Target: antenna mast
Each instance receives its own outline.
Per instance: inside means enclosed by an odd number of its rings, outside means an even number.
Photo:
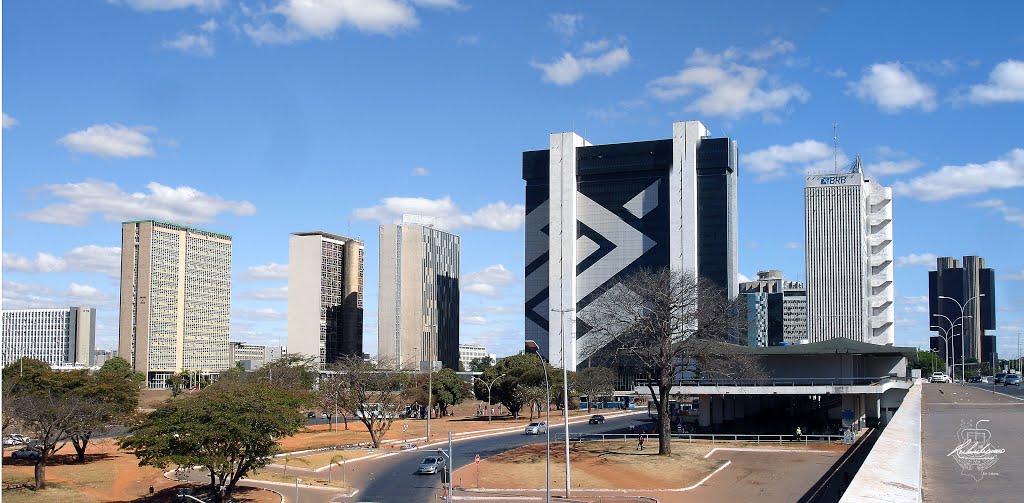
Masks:
[[[832,124],[833,128],[833,132],[834,148],[833,152],[834,162],[834,172],[838,173],[838,153],[837,130],[838,124],[834,121]]]

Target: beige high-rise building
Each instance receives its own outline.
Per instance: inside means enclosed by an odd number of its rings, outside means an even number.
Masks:
[[[288,295],[288,348],[290,353],[316,357],[322,369],[342,356],[362,356],[363,329],[364,241],[324,232],[296,232],[289,239]]]
[[[430,222],[419,217],[405,216],[401,225],[385,224],[380,226],[379,294],[378,303],[378,352],[380,361],[390,366],[406,370],[420,370],[421,362],[441,361],[443,366],[457,370],[459,358],[459,305],[460,237],[432,227]]]
[[[119,344],[119,354],[128,359],[136,372],[145,373],[150,388],[163,388],[167,377],[182,370],[217,373],[230,367],[229,348],[232,240],[228,235],[176,224],[152,220],[126,222],[122,224],[122,239]]]

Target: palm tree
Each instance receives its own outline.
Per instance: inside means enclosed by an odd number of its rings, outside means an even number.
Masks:
[[[310,466],[310,462],[304,458],[289,454],[284,456],[283,455],[284,465],[284,474],[287,475],[287,470],[288,464],[292,461],[299,462],[307,466]]]
[[[344,465],[346,460],[344,455],[339,454],[332,457],[330,461],[329,468],[329,480],[328,482],[330,485],[332,476],[333,466],[341,462],[343,478],[343,485],[347,485]]]

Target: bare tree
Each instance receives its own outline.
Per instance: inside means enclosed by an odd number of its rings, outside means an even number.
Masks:
[[[404,402],[404,392],[410,381],[409,374],[399,370],[393,370],[394,366],[382,361],[375,365],[358,357],[347,357],[336,362],[329,368],[335,374],[327,379],[337,380],[330,386],[337,386],[336,396],[338,405],[345,413],[355,416],[368,428],[374,448],[379,447],[382,439],[397,417]]]
[[[591,412],[591,405],[596,397],[614,393],[616,376],[614,370],[603,367],[589,367],[577,371],[571,383],[572,387],[577,393],[588,397],[588,412]]]
[[[700,376],[754,377],[758,365],[746,354],[729,350],[730,345],[723,343],[734,339],[745,322],[741,303],[728,298],[716,284],[689,274],[663,268],[655,270],[643,269],[628,275],[615,285],[606,289],[580,313],[580,319],[591,328],[590,344],[598,359],[605,358],[631,369],[638,375],[647,376],[647,386],[659,412],[659,455],[669,455],[671,451],[668,403],[673,381],[688,371]]]

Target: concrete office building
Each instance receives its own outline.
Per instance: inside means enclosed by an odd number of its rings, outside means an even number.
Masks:
[[[93,366],[100,367],[112,358],[117,357],[117,350],[94,350],[94,359]]]
[[[876,344],[894,344],[892,198],[891,190],[865,178],[858,159],[852,172],[807,176],[805,187],[805,231],[808,339],[813,343],[840,337]]]
[[[674,123],[672,139],[595,146],[574,133],[550,134],[549,149],[523,152],[523,178],[526,183],[526,261],[525,338],[537,342],[542,355],[554,365],[574,370],[602,347],[578,316],[597,296],[637,269],[666,267],[713,280],[732,297],[737,296],[737,148],[729,138],[710,138],[708,130],[698,121]]]
[[[94,358],[96,312],[95,308],[72,307],[65,309],[40,309],[2,310],[2,365],[5,366],[21,358],[30,358],[43,361],[52,367],[63,366],[93,366]]]
[[[296,232],[289,239],[288,299],[288,348],[292,352],[317,358],[321,369],[344,356],[362,356],[364,269],[364,241],[324,232]]]
[[[196,228],[153,220],[126,222],[122,224],[122,240],[119,339],[119,354],[130,362],[134,370],[146,375],[150,388],[163,388],[167,377],[185,369],[213,375],[231,366],[229,356],[232,244],[231,236]]]
[[[229,348],[230,356],[229,358],[233,365],[241,363],[244,369],[248,371],[255,370],[281,357],[283,349],[279,346],[269,346],[253,344],[249,344],[242,342],[230,342]]]
[[[427,218],[406,215],[401,224],[385,224],[380,226],[379,294],[378,303],[378,357],[381,362],[400,369],[416,370],[421,368],[421,362],[440,361],[444,367],[457,370],[459,361],[460,237],[433,227],[432,221]]]
[[[962,264],[952,257],[937,257],[937,271],[929,271],[929,323],[931,331],[951,334],[951,350],[940,335],[931,337],[930,348],[937,350],[944,359],[949,352],[957,362],[964,356],[986,362],[997,361],[995,336],[986,334],[987,330],[996,330],[995,285],[995,271],[985,267],[984,259],[977,256],[964,256]],[[949,297],[954,300],[940,298]]]
[[[784,344],[798,344],[806,341],[806,297],[804,285],[798,282],[784,280],[781,270],[759,271],[757,280],[739,284],[739,292],[746,297],[747,305],[748,329],[745,344],[754,347],[763,347]]]
[[[459,360],[465,370],[470,371],[470,365],[473,359],[483,359],[488,358],[493,360],[493,355],[487,353],[486,347],[478,344],[459,344]]]

